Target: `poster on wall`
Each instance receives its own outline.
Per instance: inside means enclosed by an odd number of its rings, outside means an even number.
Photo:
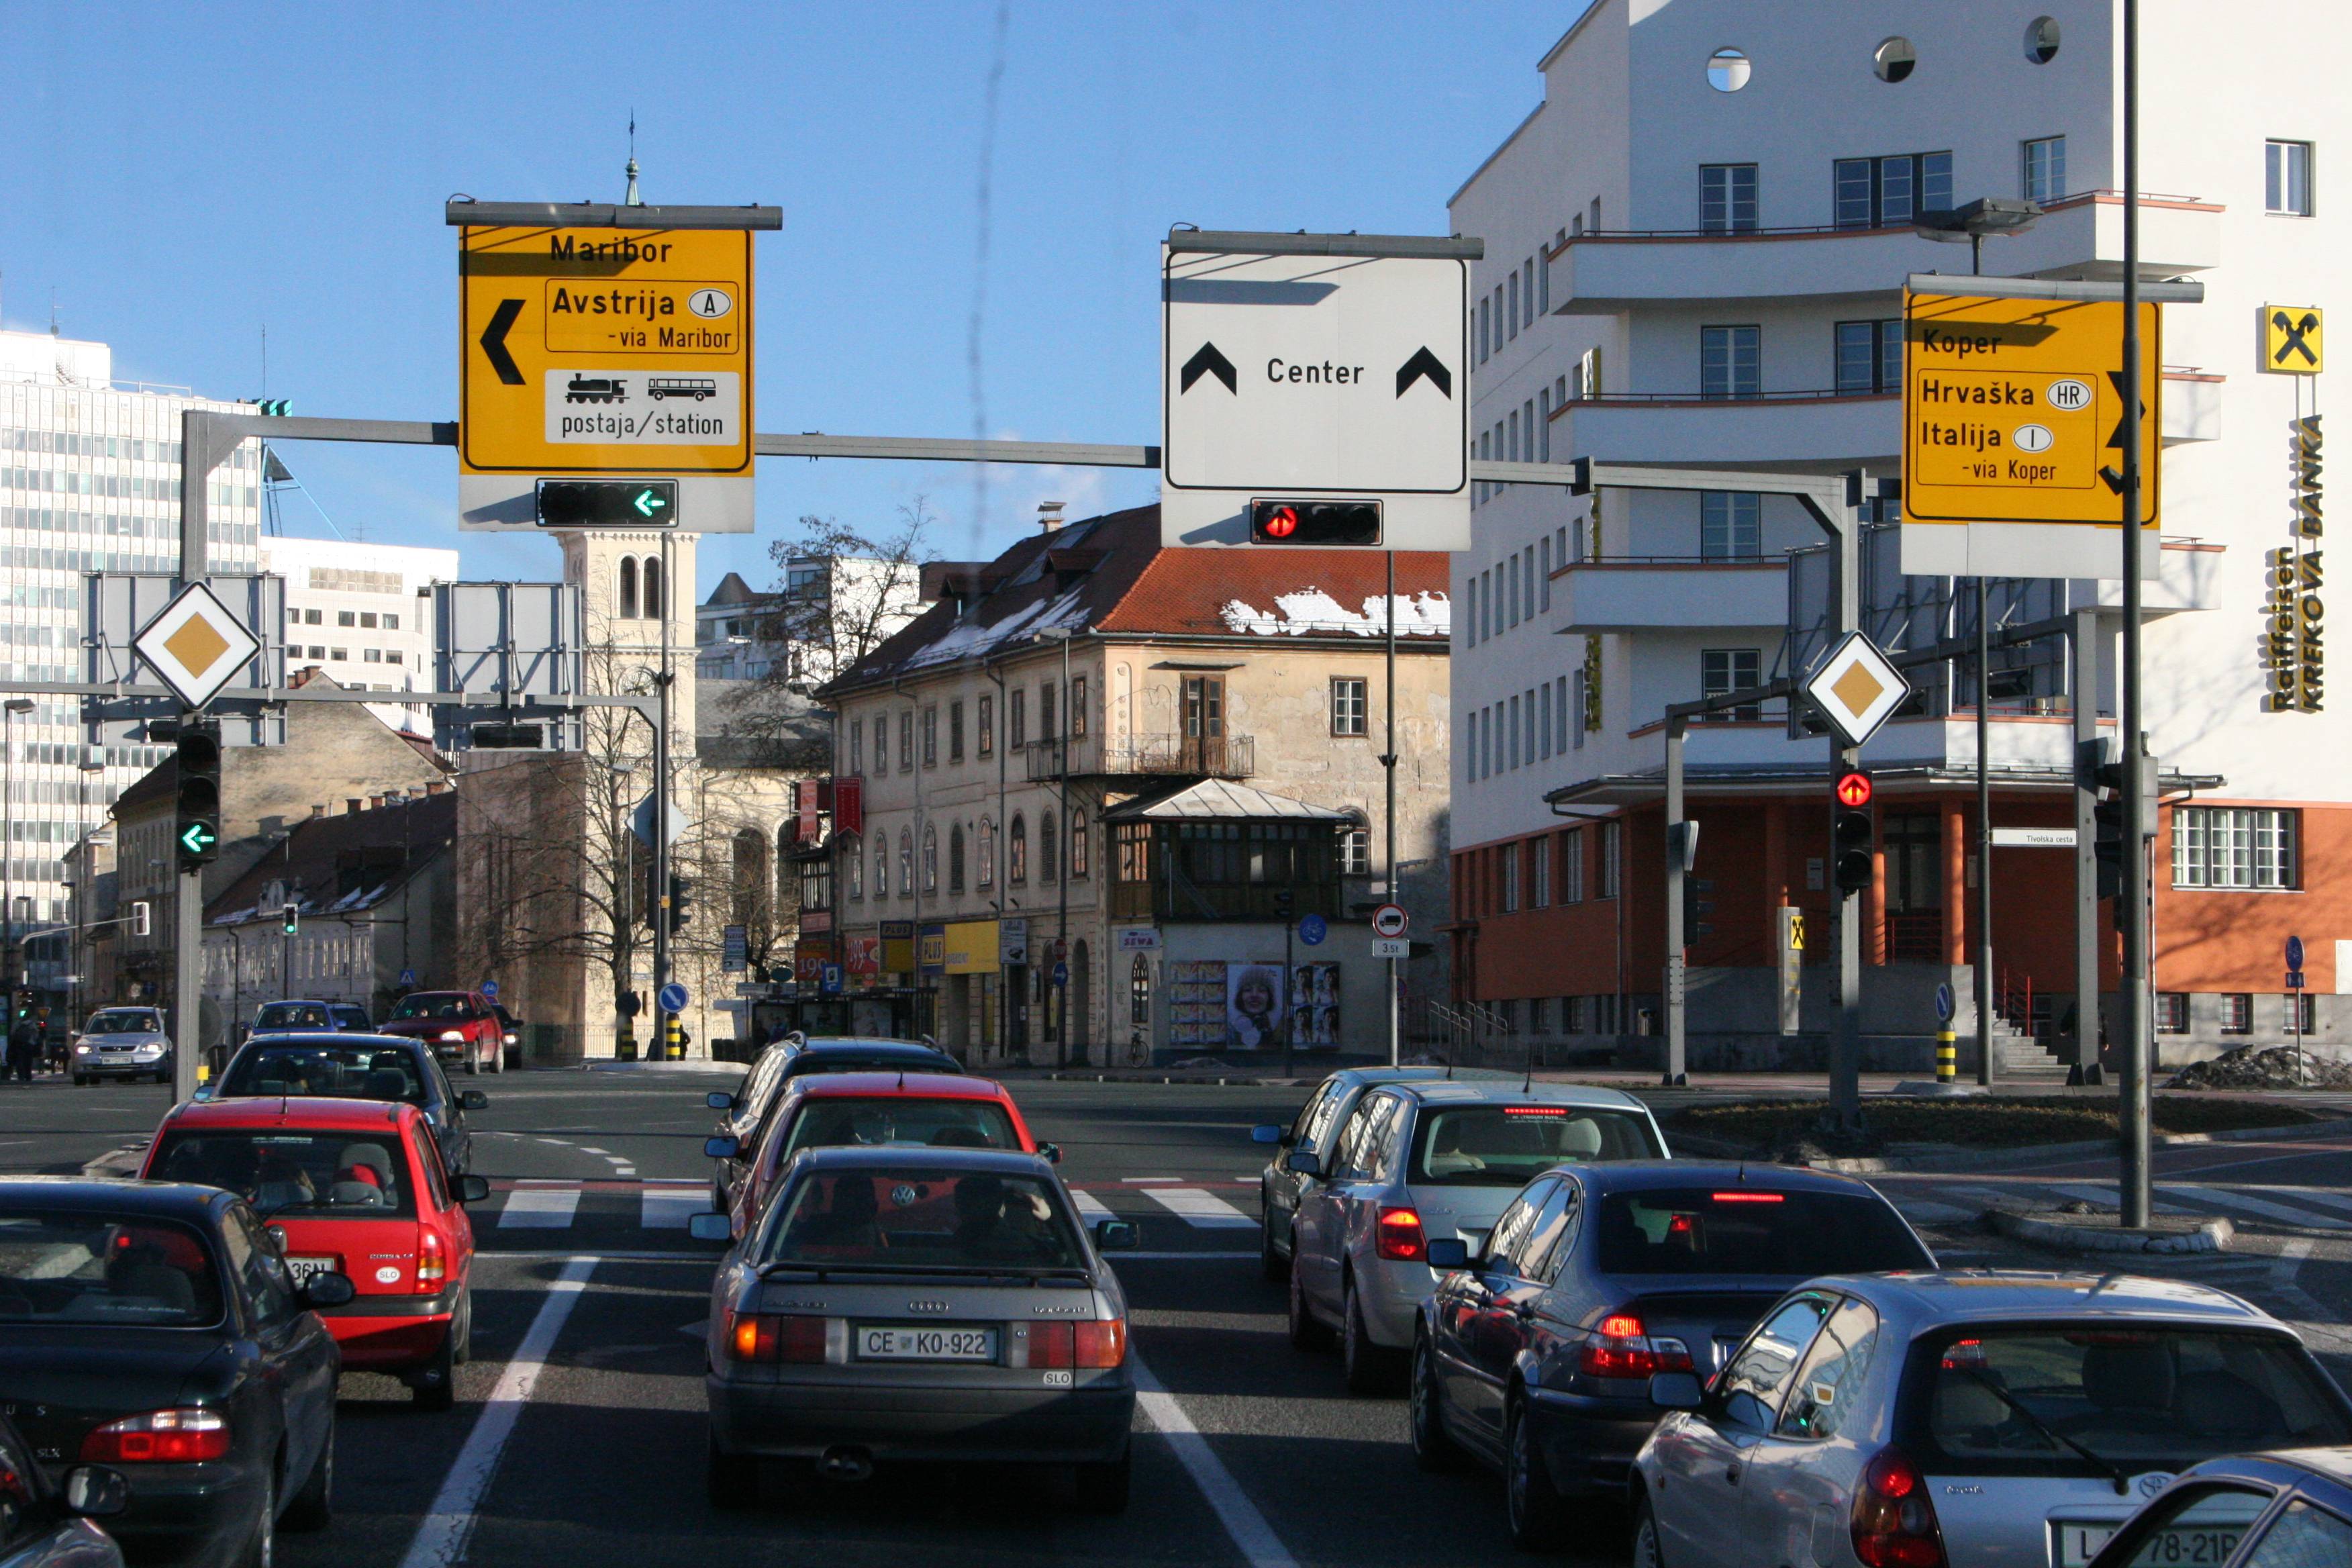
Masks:
[[[1284,1004],[1283,968],[1277,962],[1226,964],[1227,993],[1225,1045],[1232,1049],[1253,1050],[1276,1048],[1282,1044]]]
[[[1226,1043],[1226,963],[1217,960],[1192,960],[1170,963],[1163,967],[1170,1016],[1169,1043],[1172,1047],[1217,1047]]]
[[[1338,1050],[1340,1041],[1340,1007],[1339,966],[1337,963],[1299,963],[1293,967],[1290,992],[1290,1026],[1297,1049]]]

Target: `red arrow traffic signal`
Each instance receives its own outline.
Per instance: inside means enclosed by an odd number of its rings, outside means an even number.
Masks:
[[[1835,797],[1839,804],[1849,808],[1857,808],[1867,805],[1872,800],[1874,792],[1872,780],[1867,773],[1856,770],[1841,774],[1834,787]]]

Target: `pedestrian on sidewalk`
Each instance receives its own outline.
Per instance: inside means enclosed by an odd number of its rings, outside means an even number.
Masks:
[[[31,1083],[35,1060],[39,1049],[43,1026],[28,1013],[16,1020],[7,1038],[5,1065],[6,1074],[26,1084]]]

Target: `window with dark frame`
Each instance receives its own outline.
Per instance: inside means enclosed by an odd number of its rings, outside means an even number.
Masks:
[[[976,710],[976,755],[988,758],[994,752],[994,731],[993,695],[984,693],[978,698]]]
[[[1330,680],[1330,734],[1342,737],[1360,737],[1368,734],[1368,681],[1365,678],[1335,677]]]
[[[965,733],[964,729],[965,711],[962,699],[950,700],[949,707],[949,756],[950,763],[961,763],[964,758]]]
[[[1761,685],[1760,648],[1718,648],[1702,650],[1702,697],[1714,698]],[[1761,717],[1759,704],[1743,704],[1731,709],[1715,711],[1705,716],[1707,720],[1718,721],[1729,720],[1754,721]]]
[[[2310,216],[2313,213],[2311,181],[2312,143],[2305,142],[2270,140],[2265,146],[2265,212],[2273,216]]]
[[[2063,135],[2027,140],[2021,143],[2021,195],[2029,200],[2049,202],[2067,195],[2065,141]]]
[[[1899,393],[1903,362],[1903,324],[1900,319],[1839,321],[1834,326],[1834,384],[1837,393],[1847,396]]]
[[[2252,1031],[2252,996],[2248,994],[2223,994],[2221,997],[2221,1032],[2226,1034],[2249,1034]]]
[[[1760,395],[1760,327],[1754,325],[1702,326],[1700,394],[1706,399],[1752,397]]]
[[[1699,228],[1703,234],[1720,235],[1756,232],[1758,226],[1758,165],[1752,163],[1701,165],[1700,169]]]
[[[1833,166],[1833,207],[1835,226],[1842,228],[1897,227],[1913,224],[1921,213],[1952,208],[1952,153],[1942,152],[1835,160]]]

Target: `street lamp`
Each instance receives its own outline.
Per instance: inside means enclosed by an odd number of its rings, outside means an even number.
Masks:
[[[14,698],[5,700],[4,713],[0,713],[0,988],[13,996],[18,979],[16,905],[13,883],[15,845],[13,825],[15,741],[14,721],[18,715],[31,712],[37,704],[29,698]]]
[[[1923,211],[1915,219],[1915,229],[1921,237],[1945,243],[1969,243],[1971,248],[1971,274],[1981,272],[1981,242],[1985,237],[2014,235],[2031,226],[2043,213],[2035,201],[2019,198],[1980,197],[1956,208]]]

